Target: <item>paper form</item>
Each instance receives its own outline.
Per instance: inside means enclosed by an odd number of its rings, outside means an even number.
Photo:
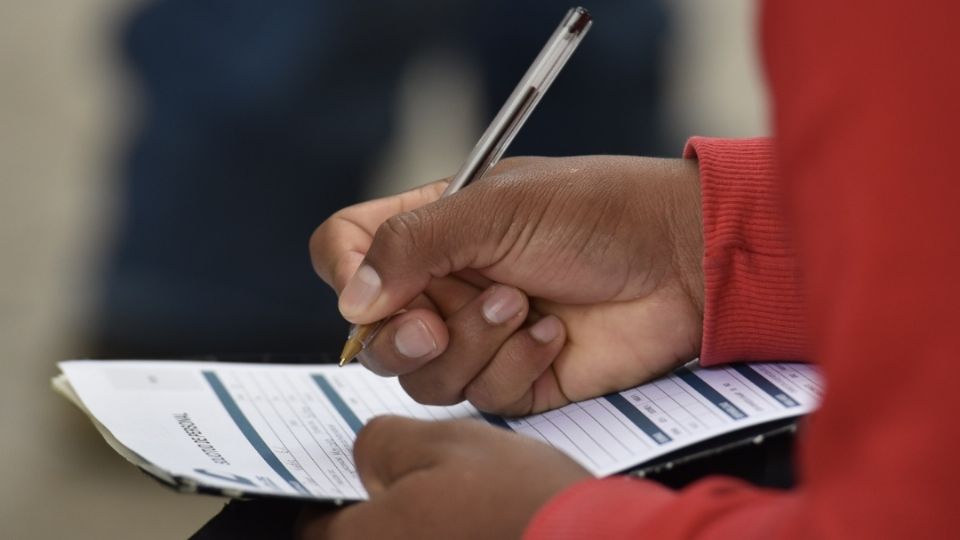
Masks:
[[[481,413],[465,402],[451,407],[423,406],[406,395],[395,378],[381,378],[358,366],[236,364],[162,361],[72,361],[59,364],[82,406],[117,440],[148,463],[185,482],[235,494],[260,494],[338,500],[359,500],[367,498],[355,470],[351,449],[357,433],[369,419],[385,413],[432,420],[475,418],[543,441],[566,453],[596,475],[606,475],[632,468],[666,453],[715,436],[760,423],[805,414],[817,406],[822,386],[814,367],[796,363],[742,364],[707,370],[692,363],[655,382],[539,414],[511,420]]]

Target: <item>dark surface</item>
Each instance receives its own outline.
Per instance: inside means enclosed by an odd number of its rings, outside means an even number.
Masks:
[[[224,540],[228,539],[243,540],[275,540],[293,537],[294,524],[300,509],[300,503],[281,500],[266,499],[250,501],[232,501],[224,506],[224,508],[199,531],[190,538],[194,540]]]

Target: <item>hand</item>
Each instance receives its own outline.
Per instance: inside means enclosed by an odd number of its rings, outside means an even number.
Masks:
[[[394,417],[379,417],[368,423],[360,433],[354,447],[355,461],[359,475],[371,500],[336,511],[309,509],[300,517],[298,538],[315,539],[470,538],[519,538],[533,514],[555,494],[577,481],[589,478],[589,473],[565,455],[543,443],[474,421],[430,422]]]
[[[386,326],[360,360],[380,374],[398,374],[406,392],[423,403],[450,404],[466,398],[483,410],[512,414],[536,412],[639,384],[697,356],[701,337],[703,285],[698,172],[693,161],[597,156],[568,158],[516,158],[504,161],[484,178],[452,196],[437,200],[445,185],[437,182],[410,192],[349,207],[328,218],[311,239],[312,260],[319,275],[340,293],[340,310],[350,322],[369,323],[406,309]],[[529,313],[534,325],[523,327]]]

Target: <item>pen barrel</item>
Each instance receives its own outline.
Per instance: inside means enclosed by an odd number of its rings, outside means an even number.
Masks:
[[[499,160],[525,118],[527,117],[538,100],[540,93],[533,86],[529,86],[517,97],[520,99],[508,101],[488,129],[487,134],[491,135],[496,144],[481,145],[477,146],[465,165],[446,188],[442,196],[446,196],[454,193],[472,181],[481,177]]]
[[[508,99],[469,155],[463,166],[444,191],[442,197],[453,194],[469,183],[481,177],[496,164],[557,75],[592,25],[592,18],[585,9],[577,7],[570,10],[547,42]],[[386,319],[373,324],[353,326],[341,356],[341,366],[348,362],[367,346],[386,323]]]
[[[472,151],[463,166],[453,178],[442,196],[451,195],[471,182],[481,177],[498,162],[526,120],[592,25],[592,18],[585,9],[577,7],[570,10],[536,58]]]
[[[354,325],[351,329],[348,339],[357,342],[362,348],[366,348],[369,343],[373,340],[382,328],[383,328],[390,318],[389,317],[373,323],[360,325]]]

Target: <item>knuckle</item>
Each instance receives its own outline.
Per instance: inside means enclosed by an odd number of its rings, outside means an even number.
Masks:
[[[308,245],[312,256],[316,256],[318,251],[324,243],[325,233],[324,229],[326,222],[324,222],[314,229],[308,241]]]
[[[377,258],[384,257],[394,263],[401,263],[405,261],[414,260],[425,262],[433,260],[434,254],[429,247],[432,238],[430,225],[426,213],[416,210],[394,215],[383,222],[375,233],[372,244],[367,256],[371,258]]]
[[[507,404],[499,408],[495,411],[489,411],[505,417],[517,417],[532,414],[532,398],[527,400],[521,399],[512,403]]]
[[[336,236],[338,232],[337,225],[343,223],[344,210],[339,210],[331,215],[320,224],[313,232],[310,239],[310,245],[319,248],[331,242]]]
[[[376,236],[381,237],[386,241],[390,242],[399,240],[404,243],[412,243],[416,241],[418,231],[423,225],[422,220],[418,214],[414,212],[405,212],[392,216],[384,221],[377,231]]]
[[[315,268],[319,272],[321,266],[324,261],[326,247],[330,242],[331,237],[329,221],[325,221],[313,231],[309,239],[308,244],[311,260]]]
[[[427,379],[417,374],[411,374],[398,376],[400,384],[410,397],[419,403],[426,405],[453,405],[463,401],[463,392],[461,388],[434,378]]]
[[[482,411],[487,412],[502,412],[509,403],[501,393],[495,391],[493,385],[489,384],[485,379],[481,377],[474,381],[465,389],[464,396],[473,406]]]
[[[314,270],[323,280],[332,285],[335,272],[335,265],[338,260],[337,246],[343,240],[344,230],[343,226],[342,210],[334,214],[313,230],[308,241],[308,246],[311,262]]]

